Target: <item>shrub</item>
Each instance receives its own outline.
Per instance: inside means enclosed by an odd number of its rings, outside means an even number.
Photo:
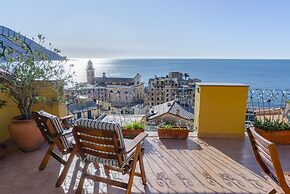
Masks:
[[[290,130],[290,124],[287,123],[283,121],[282,122],[270,120],[271,119],[266,119],[264,120],[256,120],[254,126],[257,128],[268,131],[279,131]]]
[[[49,56],[40,48],[44,48],[45,44],[45,39],[43,35],[38,35],[38,47],[33,48],[22,39],[19,34],[13,38],[5,35],[2,35],[14,44],[19,46],[24,52],[19,52],[14,49],[1,44],[0,45],[0,66],[0,93],[6,94],[10,99],[16,103],[22,118],[27,119],[32,119],[32,106],[38,102],[45,102],[49,103],[48,99],[41,95],[41,91],[46,91],[48,85],[56,91],[62,96],[63,92],[63,88],[66,84],[71,83],[72,73],[70,72],[66,73],[63,64],[66,61],[64,56],[62,61],[52,61]],[[49,44],[50,50],[56,54],[61,52],[57,49],[53,48],[51,44]],[[51,103],[61,100],[62,99],[51,99]],[[0,104],[1,108],[5,103],[1,99]]]
[[[134,122],[125,124],[123,127],[125,129],[131,130],[138,129],[144,129],[145,128],[145,124],[141,122],[135,121]]]
[[[173,122],[163,122],[165,123],[161,123],[158,127],[164,129],[170,129],[168,130],[172,129],[177,130],[175,129],[184,130],[186,129],[187,131],[187,127],[183,126],[179,124],[177,124]]]

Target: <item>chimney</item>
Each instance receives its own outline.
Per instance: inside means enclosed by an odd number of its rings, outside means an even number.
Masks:
[[[176,110],[176,115],[179,115],[179,109]]]

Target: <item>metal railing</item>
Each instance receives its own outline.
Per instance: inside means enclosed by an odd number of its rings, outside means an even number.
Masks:
[[[283,118],[283,112],[285,108],[286,104],[286,103],[290,98],[290,90],[288,89],[283,90],[279,89],[249,89],[248,101],[247,106],[246,123],[246,127],[254,123],[255,119],[258,117],[262,117],[263,119],[268,118],[266,119],[277,120],[282,120]]]

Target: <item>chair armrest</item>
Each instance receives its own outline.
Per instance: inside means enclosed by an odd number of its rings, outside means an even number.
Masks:
[[[61,134],[54,135],[53,137],[59,138],[64,136],[72,134],[72,128],[71,128],[67,130],[66,130]]]
[[[72,128],[70,128],[66,130],[61,134],[61,136],[65,136],[71,134],[72,134]]]
[[[62,123],[64,128],[68,129],[69,128],[72,126],[72,122],[71,124],[70,119],[73,119],[75,117],[72,115],[66,115],[68,116],[61,117],[60,120]]]
[[[68,116],[61,117],[60,120],[62,121],[73,118],[73,115],[66,115]]]
[[[121,153],[122,155],[130,152],[139,144],[148,136],[148,134],[143,132],[144,133],[141,133],[131,141],[129,142],[125,148],[120,151],[120,155]]]

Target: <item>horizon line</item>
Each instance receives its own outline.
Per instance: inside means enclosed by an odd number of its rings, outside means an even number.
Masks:
[[[68,57],[67,55],[67,59],[109,59],[107,60],[112,59],[112,60],[121,59],[155,59],[159,60],[157,59],[188,59],[205,60],[290,60],[290,58],[216,58],[194,57]]]

